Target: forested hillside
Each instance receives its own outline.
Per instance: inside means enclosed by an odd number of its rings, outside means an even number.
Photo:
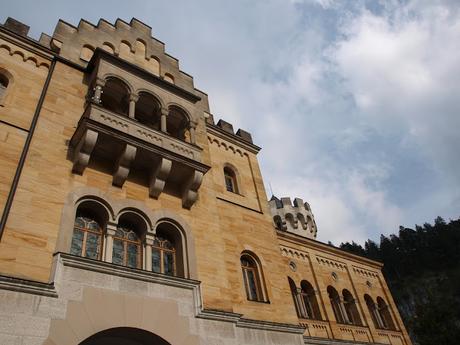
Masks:
[[[365,243],[364,248],[360,245],[353,242],[342,243],[339,247],[350,252],[383,262],[384,266],[383,271],[405,324],[414,342],[420,345],[460,345],[460,218],[447,223],[439,216],[432,225],[427,223],[422,226],[415,226],[415,229],[400,227],[398,235],[381,236],[379,244],[370,240]]]

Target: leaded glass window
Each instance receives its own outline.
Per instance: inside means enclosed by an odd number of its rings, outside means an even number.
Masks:
[[[173,244],[168,239],[160,237],[156,237],[153,242],[152,249],[152,271],[158,273],[163,273],[169,275],[176,276],[176,251]]]
[[[140,238],[132,228],[128,226],[118,226],[113,239],[113,248],[112,263],[113,263],[134,268],[142,268],[142,251]]]
[[[100,259],[101,255],[102,241],[102,229],[99,223],[94,219],[81,215],[76,217],[74,227],[70,251],[71,254],[85,257],[93,259]]]
[[[259,274],[257,266],[255,262],[252,258],[247,255],[241,256],[241,264],[244,284],[248,300],[255,301],[263,301],[263,299],[260,282]]]

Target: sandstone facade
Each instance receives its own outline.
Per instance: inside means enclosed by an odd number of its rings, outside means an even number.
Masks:
[[[216,124],[210,111],[206,94],[193,86],[193,78],[179,69],[179,61],[165,52],[164,44],[151,36],[151,28],[135,19],[128,23],[118,19],[114,25],[101,19],[96,26],[83,20],[75,27],[60,20],[52,36],[43,34],[38,42],[27,36],[28,26],[9,18],[0,28],[0,206],[2,216],[0,226],[0,343],[23,345],[104,344],[117,338],[116,344],[405,344],[411,343],[381,272],[381,264],[349,254],[316,241],[316,225],[309,205],[297,200],[293,206],[287,198],[280,204],[268,204],[257,159],[260,148],[253,143],[250,134],[221,120]],[[96,224],[96,228],[79,227],[82,220]],[[133,238],[121,238],[123,231]]]

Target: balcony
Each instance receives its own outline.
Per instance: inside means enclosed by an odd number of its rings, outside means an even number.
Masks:
[[[332,337],[332,332],[330,327],[329,322],[325,321],[309,319],[300,318],[299,320],[299,324],[306,329],[304,335],[309,337],[326,338],[331,339]]]
[[[199,189],[204,175],[210,167],[201,163],[202,149],[195,145],[177,138],[163,131],[152,128],[131,117],[115,112],[90,101],[87,106],[70,141],[69,157],[73,163],[73,172],[77,174],[83,174],[87,166],[113,175],[113,185],[121,187],[127,179],[135,183],[148,186],[150,197],[157,198],[164,191],[182,198],[182,207],[189,209],[197,199]]]

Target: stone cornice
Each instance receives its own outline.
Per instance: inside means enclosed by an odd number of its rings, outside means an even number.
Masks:
[[[19,35],[16,33],[8,29],[1,25],[0,26],[0,37],[8,41],[17,45],[24,49],[31,51],[45,59],[52,60],[55,55],[55,53],[48,48],[44,46],[37,41],[29,37]]]
[[[300,334],[304,334],[305,328],[299,325],[273,322],[240,318],[235,326],[240,327],[255,329],[270,331],[283,332],[287,333]]]
[[[101,261],[86,258],[58,252],[54,255],[58,255],[63,265],[64,266],[82,269],[121,277],[149,282],[181,288],[196,289],[200,286],[200,281],[165,275],[143,270],[131,268]]]
[[[359,345],[363,344],[370,345],[385,345],[381,343],[367,343],[360,341],[352,340],[354,341],[335,339],[316,338],[312,337],[303,337],[303,341],[305,345]]]
[[[385,345],[381,343],[369,342],[352,341],[335,339],[325,338],[320,338],[304,336],[304,345],[365,345]]]
[[[317,250],[335,255],[341,258],[353,261],[359,264],[363,264],[364,263],[380,270],[383,266],[383,263],[360,256],[353,254],[347,252],[343,250],[313,239],[309,239],[295,234],[282,231],[276,230],[279,240],[285,241],[290,243],[304,245],[308,247],[313,248]]]
[[[254,154],[257,154],[261,149],[261,148],[249,142],[234,134],[229,133],[214,125],[207,123],[206,124],[206,125],[208,133],[216,136],[220,138],[228,141]]]
[[[58,297],[57,293],[55,289],[54,284],[50,284],[21,279],[19,278],[3,276],[0,276],[0,290],[7,290],[38,295],[55,298]]]

